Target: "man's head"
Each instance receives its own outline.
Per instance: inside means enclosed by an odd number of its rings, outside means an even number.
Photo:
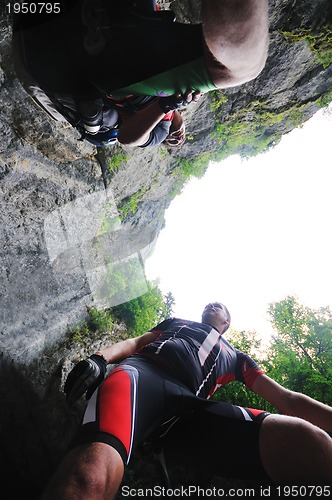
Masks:
[[[203,311],[202,316],[202,322],[208,324],[218,330],[221,335],[229,328],[231,319],[230,314],[226,306],[218,302],[213,302],[206,305]]]

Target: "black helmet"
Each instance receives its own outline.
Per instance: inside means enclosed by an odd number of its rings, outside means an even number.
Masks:
[[[103,132],[98,132],[97,134],[93,134],[85,133],[84,138],[85,139],[90,143],[101,148],[104,148],[113,145],[117,142],[118,129],[114,128],[113,128]]]

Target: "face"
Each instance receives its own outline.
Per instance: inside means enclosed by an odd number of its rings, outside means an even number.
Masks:
[[[203,311],[202,316],[202,322],[210,325],[216,328],[221,334],[225,332],[228,328],[230,323],[230,316],[228,311],[226,307],[222,304],[218,302],[213,302],[206,305]]]

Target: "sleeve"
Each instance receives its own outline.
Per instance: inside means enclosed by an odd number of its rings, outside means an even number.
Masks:
[[[172,110],[168,112],[168,114],[167,112],[163,118],[163,120],[167,120],[172,121],[174,117],[175,112],[176,111]]]
[[[150,136],[147,142],[139,147],[143,148],[157,145],[162,143],[166,138],[168,136],[171,124],[171,121],[167,120],[161,120],[152,131],[151,130]]]
[[[168,327],[169,327],[173,320],[173,318],[168,318],[160,323],[156,326],[151,329],[150,331],[153,332],[162,332],[166,331]]]
[[[240,381],[250,388],[258,376],[264,374],[264,371],[260,369],[257,363],[248,355],[236,349],[237,357],[236,376],[236,380]]]

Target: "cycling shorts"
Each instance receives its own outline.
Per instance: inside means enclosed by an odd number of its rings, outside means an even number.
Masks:
[[[195,443],[199,443],[199,449],[203,449],[217,465],[216,455],[223,451],[224,456],[230,455],[229,462],[241,464],[247,462],[261,473],[263,469],[260,460],[258,444],[259,431],[261,423],[268,414],[260,410],[252,410],[225,403],[202,399],[196,396],[183,385],[179,383],[158,367],[142,357],[136,356],[118,365],[93,394],[86,409],[80,429],[73,443],[74,446],[90,442],[102,442],[108,444],[117,450],[126,465],[129,462],[132,452],[149,439],[166,422],[176,417],[181,417],[170,435],[170,441],[185,442],[188,449],[195,448]],[[188,431],[183,432],[183,425]]]

